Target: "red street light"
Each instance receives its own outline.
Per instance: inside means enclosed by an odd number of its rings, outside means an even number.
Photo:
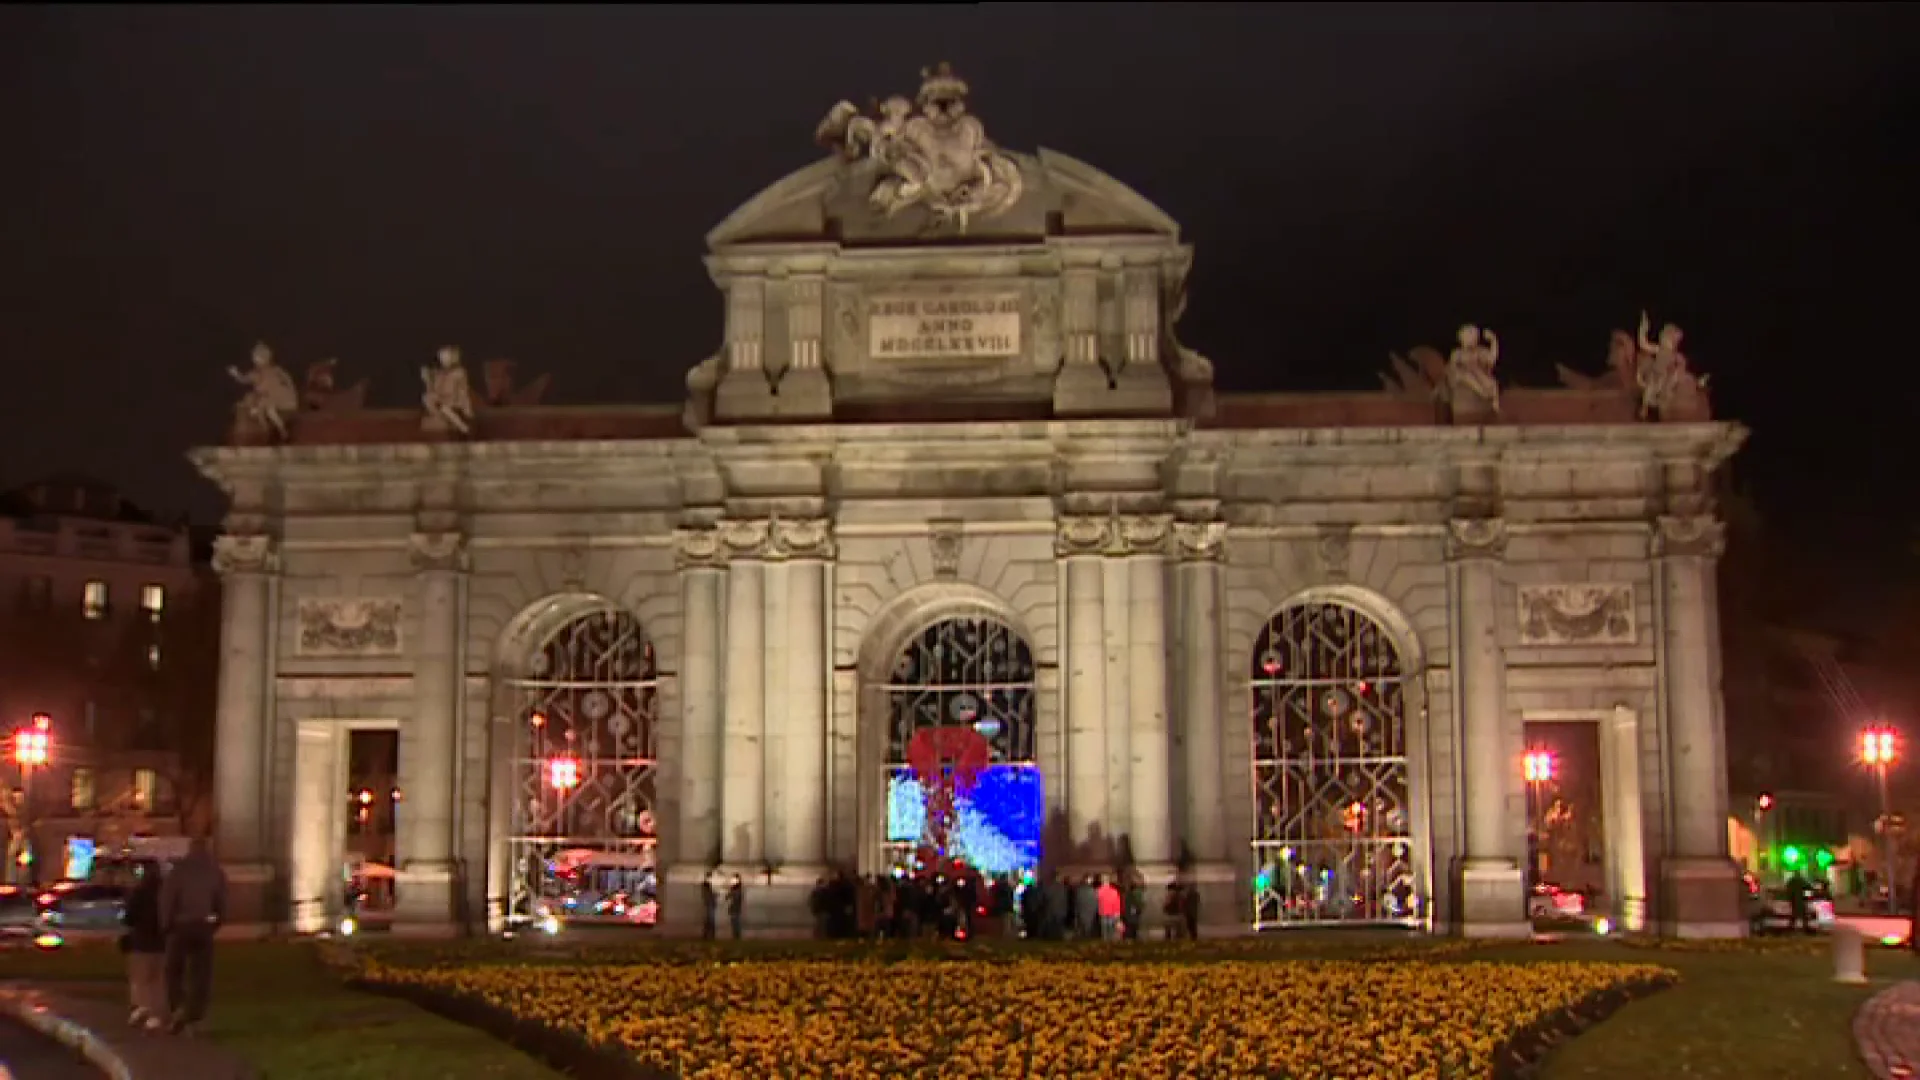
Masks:
[[[1769,811],[1773,808],[1774,802],[1773,796],[1769,793],[1762,792],[1757,799],[1757,807],[1759,811],[1764,812]]]
[[[1866,765],[1883,767],[1892,763],[1896,756],[1895,733],[1891,728],[1876,726],[1864,730],[1861,735],[1861,758]]]
[[[47,730],[35,728],[17,730],[14,735],[14,756],[17,763],[23,766],[36,766],[45,765],[49,759],[49,736]]]
[[[580,782],[579,772],[580,762],[573,758],[554,758],[548,762],[548,781],[550,786],[557,791],[569,790],[578,786]]]

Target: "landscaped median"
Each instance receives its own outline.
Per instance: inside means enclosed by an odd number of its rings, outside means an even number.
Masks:
[[[358,980],[492,1030],[598,1076],[689,1080],[819,1078],[1139,1077],[1482,1078],[1513,1073],[1563,1033],[1676,979],[1672,970],[1645,964],[1566,962],[1507,964],[1418,961],[1186,960],[1163,953],[1116,964],[1112,955],[870,959],[799,954],[759,958],[597,963],[584,953],[532,962],[476,962],[397,954],[361,958]]]

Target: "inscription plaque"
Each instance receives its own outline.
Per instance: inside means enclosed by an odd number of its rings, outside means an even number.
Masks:
[[[971,293],[875,296],[868,303],[869,355],[876,359],[995,359],[1015,356],[1020,352],[1022,299],[1018,292]]]

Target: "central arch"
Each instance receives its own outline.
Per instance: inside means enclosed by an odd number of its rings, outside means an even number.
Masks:
[[[1002,602],[970,586],[944,582],[903,595],[874,623],[861,652],[857,755],[859,804],[857,863],[863,874],[911,868],[930,837],[925,778],[915,767],[915,737],[977,740],[986,764],[954,809],[950,853],[989,873],[1015,873],[1038,864],[1044,813],[1043,777],[1040,772],[1038,674],[1032,639]]]

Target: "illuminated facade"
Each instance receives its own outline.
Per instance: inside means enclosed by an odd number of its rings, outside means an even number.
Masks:
[[[399,924],[419,929],[498,922],[554,902],[682,927],[698,925],[697,883],[713,869],[745,879],[747,925],[767,933],[806,927],[806,891],[831,867],[880,873],[920,845],[930,792],[915,779],[914,753],[982,753],[980,777],[955,810],[955,845],[985,863],[1096,871],[1130,865],[1155,887],[1184,874],[1214,928],[1385,920],[1482,935],[1525,934],[1523,724],[1583,720],[1600,727],[1611,903],[1626,919],[1696,936],[1744,932],[1727,838],[1713,571],[1719,548],[1711,479],[1744,432],[1708,418],[1696,384],[1635,380],[1629,368],[1548,390],[1496,386],[1491,352],[1422,353],[1386,392],[1323,395],[1216,396],[1210,363],[1175,338],[1192,253],[1167,215],[1112,178],[1061,154],[1001,152],[946,106],[965,86],[936,72],[918,99],[924,124],[892,134],[840,109],[821,130],[837,153],[765,189],[709,235],[708,269],[727,298],[722,349],[689,373],[686,407],[538,407],[502,383],[474,396],[430,369],[428,410],[316,402],[276,419],[243,413],[231,444],[195,456],[233,501],[218,559],[227,584],[219,775],[220,849],[241,883],[283,882],[297,924],[318,929],[331,917],[341,822],[328,812],[347,730],[399,730]],[[945,139],[974,157],[952,176]]]

